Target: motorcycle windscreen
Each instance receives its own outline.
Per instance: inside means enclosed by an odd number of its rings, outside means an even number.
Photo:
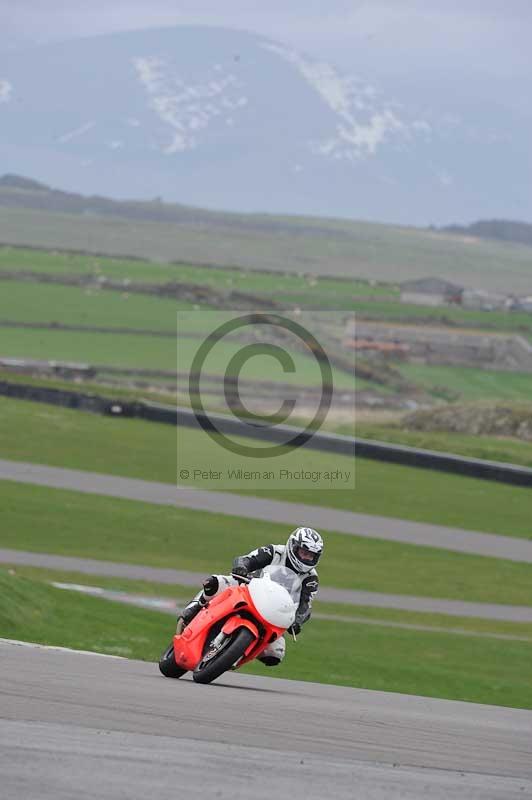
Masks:
[[[263,578],[252,579],[248,587],[253,604],[264,620],[273,626],[286,629],[292,625],[295,619],[296,606],[288,590],[278,582],[270,579],[268,575]]]

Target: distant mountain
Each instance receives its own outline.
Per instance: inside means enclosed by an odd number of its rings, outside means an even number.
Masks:
[[[87,196],[72,192],[67,192],[53,188],[41,182],[14,174],[0,175],[0,207],[13,208],[22,208],[71,214],[109,216],[128,219],[140,219],[148,221],[168,222],[191,221],[206,221],[207,217],[217,216],[212,212],[204,211],[200,209],[196,211],[176,204],[163,204],[159,199],[150,202],[115,200],[97,195]]]
[[[461,235],[465,235],[516,243],[532,246],[532,224],[524,222],[493,219],[495,220],[481,220],[467,226],[453,225],[447,226],[438,230],[448,233]]]
[[[28,174],[69,191],[118,197],[154,198],[211,208],[371,219],[406,224],[445,224],[449,219],[510,215],[516,206],[532,216],[529,169],[523,167],[524,149],[508,145],[507,131],[526,135],[517,118],[500,119],[488,109],[489,122],[463,119],[464,109],[413,108],[398,97],[386,97],[366,79],[341,73],[333,65],[302,54],[281,43],[250,33],[207,27],[180,27],[101,36],[0,53],[0,171]]]
[[[31,191],[40,191],[51,192],[50,187],[38,181],[14,174],[7,174],[0,177],[0,189],[4,188],[11,189],[17,189]]]
[[[0,208],[16,208],[50,212],[72,214],[85,217],[93,216],[152,222],[207,226],[211,229],[236,227],[267,234],[289,232],[293,235],[326,236],[344,240],[349,235],[328,220],[282,217],[274,217],[269,215],[249,214],[244,215],[235,213],[209,210],[180,204],[164,203],[158,197],[150,201],[134,200],[115,200],[97,195],[87,196],[72,192],[65,192],[48,186],[38,181],[14,174],[7,174],[0,177]]]

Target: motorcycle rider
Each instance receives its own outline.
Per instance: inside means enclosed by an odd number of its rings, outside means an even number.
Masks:
[[[178,620],[177,633],[181,633],[184,628],[212,598],[227,588],[238,584],[238,577],[259,577],[268,572],[274,581],[279,567],[285,567],[294,574],[290,591],[297,606],[295,621],[288,631],[295,634],[299,633],[303,624],[310,618],[313,598],[318,590],[319,581],[317,572],[315,568],[323,551],[323,540],[318,532],[309,527],[298,527],[289,536],[286,544],[270,544],[262,546],[243,556],[238,556],[233,560],[232,575],[212,575],[204,581],[202,590],[195,597],[183,610]],[[284,638],[280,637],[268,646],[257,659],[268,666],[276,666],[284,659],[286,645]]]

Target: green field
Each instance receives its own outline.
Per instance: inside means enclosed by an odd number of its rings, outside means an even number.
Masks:
[[[191,309],[191,304],[170,299],[101,290],[12,281],[0,282],[0,321],[43,323],[60,323],[66,325],[81,325],[99,327],[144,329],[167,332],[175,336],[177,325],[177,311],[184,308]],[[6,331],[2,331],[1,336],[3,342]],[[39,333],[32,332],[33,337],[38,337]]]
[[[524,312],[481,311],[471,310],[450,306],[441,307],[414,305],[396,302],[391,298],[382,298],[388,302],[370,302],[362,300],[353,301],[349,307],[358,314],[359,319],[417,324],[450,325],[449,332],[456,332],[456,328],[464,327],[501,333],[523,334],[527,337],[532,336],[532,315]]]
[[[289,526],[240,518],[25,485],[4,481],[0,486],[0,506],[2,510],[1,547],[18,549],[196,571],[206,573],[227,572],[235,555],[249,552],[261,543],[286,541]],[[320,569],[320,578],[324,586],[400,594],[507,604],[532,605],[532,565],[347,535],[326,531],[327,554]]]
[[[208,224],[141,222],[117,218],[59,214],[3,207],[0,211],[0,243],[48,248],[57,247],[122,256],[131,255],[163,262],[175,261],[243,267],[250,270],[268,269],[285,272],[340,275],[395,283],[399,279],[439,276],[463,285],[528,293],[532,290],[532,266],[528,247],[437,233],[420,229],[350,221],[252,215],[220,215],[222,226]],[[263,222],[274,226],[274,230],[265,231]]]
[[[258,272],[119,260],[0,247],[0,269],[92,273],[131,280],[182,280],[200,283],[220,291],[239,290],[254,296],[272,296],[304,305],[356,309],[364,315],[402,318],[431,316],[435,321],[441,313],[454,320],[516,332],[532,329],[531,315],[487,314],[482,312],[403,306],[398,302],[362,303],[352,298],[368,292],[389,292],[390,300],[395,297],[393,288],[351,281],[317,280],[295,275],[283,275],[276,279],[276,291],[272,293],[272,276]],[[129,293],[126,286],[122,292],[41,284],[24,281],[0,281],[0,321],[89,326],[111,328],[132,328],[182,334],[199,333],[196,340],[179,334],[179,369],[186,371],[196,350],[218,318],[205,309],[192,313],[190,303]],[[38,330],[6,328],[0,329],[0,355],[18,358],[53,359],[88,363],[111,367],[148,368],[171,371],[175,368],[176,354],[173,340],[147,336],[50,330],[43,328]],[[458,367],[440,367],[412,364],[397,364],[399,369],[408,381],[440,399],[528,399],[532,393],[532,375]],[[314,359],[296,355],[297,375],[281,373],[278,363],[270,358],[253,359],[245,366],[242,377],[250,380],[261,379],[313,386],[320,382]],[[227,342],[217,348],[211,372],[218,375],[239,345]],[[345,373],[335,371],[338,388],[350,388],[354,383]],[[381,384],[357,380],[357,390],[383,391]]]
[[[0,356],[8,357],[81,362],[106,366],[155,369],[188,372],[194,356],[207,335],[233,314],[204,310],[193,310],[192,305],[168,299],[107,291],[9,281],[0,285],[0,321],[43,323],[40,329],[0,327]],[[276,360],[269,356],[257,356],[249,360],[242,370],[242,379],[267,380],[313,386],[321,384],[319,368],[313,356],[295,351],[289,335],[283,348],[293,356],[296,373],[284,372]],[[233,355],[242,348],[242,341],[229,338],[218,344],[204,366],[204,373],[222,374]],[[53,330],[43,327],[52,324],[91,326],[111,329],[133,329],[168,333],[167,338],[125,333]],[[333,367],[334,383],[340,388],[354,388],[354,376]],[[360,380],[358,388],[367,388],[370,384]]]
[[[401,318],[430,316],[435,320],[443,313],[454,320],[519,332],[531,321],[531,315],[489,314],[451,309],[440,309],[404,306],[397,302],[365,303],[355,302],[352,298],[368,292],[393,292],[393,288],[350,281],[319,280],[287,275],[275,279],[279,289],[272,294],[272,276],[254,272],[109,259],[0,247],[0,269],[92,273],[131,280],[185,280],[210,286],[219,291],[234,289],[262,296],[274,294],[276,298],[318,306],[354,308],[364,315]],[[102,290],[31,283],[27,281],[0,282],[0,321],[91,326],[110,328],[132,328],[172,333],[199,333],[197,340],[180,336],[179,367],[183,371],[188,368],[193,354],[218,317],[205,310],[191,314],[192,304],[131,293],[125,288],[123,293]],[[176,356],[173,340],[138,335],[2,328],[0,334],[0,355],[8,357],[65,360],[115,367],[174,370]],[[460,367],[439,367],[398,363],[398,368],[409,381],[441,399],[528,399],[532,392],[532,375],[525,373],[511,373]],[[283,374],[273,358],[252,359],[245,367],[242,377],[251,380],[262,378],[300,385],[318,385],[319,377],[314,359],[297,356],[298,375]],[[237,348],[236,342],[218,348],[211,372],[217,374]],[[382,385],[358,379],[358,391],[368,389],[381,393]],[[341,388],[351,388],[352,380],[343,373],[336,370],[336,383]]]
[[[278,301],[311,303],[319,306],[322,302],[328,307],[345,308],[349,303],[350,296],[372,295],[392,298],[398,296],[398,290],[391,285],[383,285],[350,279],[335,280],[289,274],[272,275],[267,273],[175,263],[168,264],[137,260],[79,255],[57,252],[0,246],[0,271],[14,271],[64,275],[91,275],[136,283],[156,283],[180,282],[207,286],[221,292],[237,291],[255,295],[271,296]]]
[[[402,374],[408,379],[436,394],[442,390],[453,393],[465,401],[482,401],[488,399],[495,399],[530,402],[532,395],[532,373],[488,370],[466,367],[408,364],[403,364],[398,367]]]
[[[532,709],[532,690],[528,677],[532,645],[524,642],[505,641],[503,648],[498,640],[482,639],[445,633],[418,632],[361,624],[312,620],[294,645],[289,640],[286,660],[274,671],[256,663],[246,667],[244,672],[301,680],[316,681],[357,687]],[[10,638],[108,653],[155,662],[171,637],[173,629],[171,618],[161,613],[125,606],[101,599],[74,594],[0,571],[0,634]],[[320,658],[311,656],[320,652]]]
[[[359,313],[360,318],[403,322],[421,320],[431,320],[435,323],[451,323],[501,332],[532,334],[532,315],[524,313],[471,311],[459,308],[422,306],[398,303],[399,291],[393,283],[388,284],[344,279],[340,281],[285,274],[275,277],[275,291],[272,286],[272,274],[224,268],[203,267],[198,265],[152,263],[147,261],[77,255],[65,253],[0,246],[0,271],[26,271],[65,275],[93,275],[114,280],[125,280],[134,283],[161,283],[178,281],[206,286],[222,292],[238,291],[287,302],[326,308],[350,309]],[[63,312],[59,290],[70,292],[64,297],[71,301],[78,290],[40,284],[36,287],[26,281],[21,285],[29,292],[43,292],[43,306],[48,305],[45,299],[57,297],[58,302],[49,303],[52,309]],[[135,308],[135,300],[139,302],[140,320],[146,314],[140,298],[129,295],[129,309]],[[382,296],[382,302],[362,300],[363,295]],[[92,299],[91,309],[97,315],[102,301]],[[1,294],[14,293],[7,283]],[[175,301],[163,301],[153,298],[150,303],[170,303]],[[5,315],[0,296],[0,316]],[[123,301],[115,301],[120,308],[124,305]],[[87,307],[81,310],[87,316]]]
[[[4,357],[63,361],[130,368],[146,368],[161,370],[175,371],[176,359],[176,341],[171,338],[160,338],[122,334],[111,334],[45,330],[11,329],[1,329],[1,349]]]
[[[113,334],[63,330],[0,328],[0,344],[2,357],[65,361],[108,367],[140,368],[173,372],[189,372],[193,359],[204,339],[177,338],[117,333]],[[285,372],[275,358],[267,355],[261,355],[250,358],[241,371],[242,380],[267,380],[306,386],[321,386],[319,366],[314,358],[292,350],[291,355],[295,366],[295,372]],[[219,343],[204,363],[204,373],[223,375],[231,358],[241,350],[242,343],[228,341]],[[335,386],[339,388],[355,389],[355,377],[334,367],[332,371]],[[360,389],[364,386],[364,381],[356,381]]]
[[[135,420],[107,418],[42,404],[0,398],[0,457],[171,483],[176,480],[176,431],[169,426]],[[277,491],[272,495],[287,500],[457,527],[530,539],[530,490],[476,479],[360,459],[356,461],[356,490]],[[182,428],[180,460],[197,456],[205,446],[205,461],[214,469],[225,463],[227,452],[204,441],[203,434]],[[320,453],[313,454],[319,460]]]
[[[485,369],[475,367],[438,365],[398,362],[390,361],[390,365],[409,382],[410,386],[414,386],[441,402],[468,402],[477,403],[489,401],[505,401],[515,403],[530,403],[532,396],[532,373]]]

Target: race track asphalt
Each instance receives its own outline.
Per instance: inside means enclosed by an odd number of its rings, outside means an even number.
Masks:
[[[340,533],[413,544],[464,553],[475,554],[521,562],[532,563],[532,541],[429,524],[376,516],[322,507],[199,489],[121,477],[0,459],[0,479],[87,493],[192,509],[202,511],[262,520],[294,526],[303,524]]]
[[[163,678],[154,664],[50,649],[34,648],[0,641],[0,793],[3,800],[90,800],[137,800],[156,797],[285,800],[328,798],[370,800],[506,800],[532,797],[532,712],[300,682],[259,678],[233,672],[211,686],[199,686],[186,679],[175,681]]]

